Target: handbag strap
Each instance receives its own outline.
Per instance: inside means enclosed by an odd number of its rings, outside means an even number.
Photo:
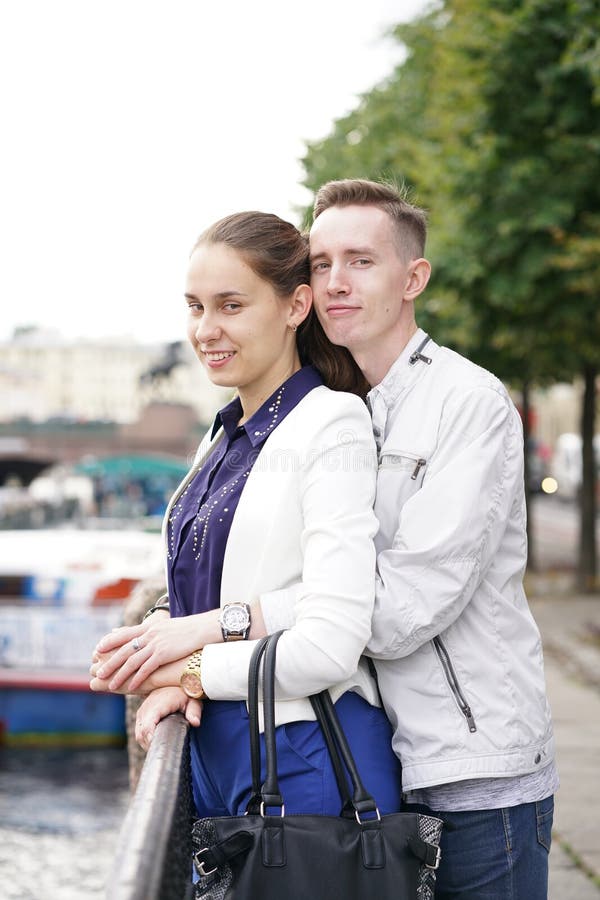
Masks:
[[[342,799],[347,793],[347,783],[345,778],[346,792],[342,791],[338,776],[342,761],[349,776],[353,790],[350,805],[358,819],[362,813],[373,812],[379,816],[377,805],[373,797],[366,789],[363,783],[344,731],[336,711],[329,690],[324,690],[317,696],[318,700],[317,704],[312,704],[325,737],[333,762],[334,757],[327,735],[331,732],[331,738],[338,761],[338,765],[334,762],[334,770]],[[343,815],[347,807],[341,811]]]
[[[354,815],[354,810],[348,784],[348,779],[341,760],[328,720],[323,711],[321,694],[309,696],[309,698],[319,724],[323,733],[333,768],[336,781],[340,795],[342,799],[342,815],[349,814]]]
[[[266,636],[259,640],[255,647],[250,660],[248,676],[248,695],[249,729],[252,782],[252,794],[247,807],[248,813],[255,813],[259,811],[262,800],[261,793],[261,772],[260,739],[258,705],[259,701],[259,672],[261,660],[266,649],[270,636]]]
[[[277,759],[275,727],[275,671],[277,643],[283,632],[273,633],[268,639],[263,668],[263,688],[265,751],[266,761],[266,777],[261,791],[263,806],[280,806],[283,814],[283,799],[279,789],[277,769]]]
[[[328,691],[324,691],[310,699],[327,745],[343,805],[342,814],[352,814],[359,818],[360,814],[368,812],[378,813],[376,802],[363,785],[362,781],[342,727]],[[249,671],[249,693],[258,701],[258,669],[263,651],[265,655],[263,670],[263,696],[265,729],[266,777],[260,792],[263,809],[268,806],[279,806],[283,809],[283,801],[278,784],[275,727],[275,675],[277,643],[283,632],[277,632],[266,638],[266,651],[261,641],[254,652]],[[251,722],[251,730],[258,734],[258,714]],[[352,796],[349,792],[347,779],[344,773],[344,766],[352,785]],[[254,763],[253,759],[253,793],[254,789]]]

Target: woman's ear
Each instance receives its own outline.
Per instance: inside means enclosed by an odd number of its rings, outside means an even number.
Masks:
[[[404,299],[413,300],[417,298],[425,289],[428,283],[431,273],[431,266],[428,260],[424,258],[419,258],[410,263],[408,283],[404,295]]]
[[[312,306],[313,298],[312,291],[309,285],[304,284],[297,287],[293,295],[290,310],[290,326],[299,326],[305,320],[309,313]]]

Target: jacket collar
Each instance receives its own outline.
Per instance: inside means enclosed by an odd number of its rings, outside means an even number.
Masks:
[[[317,370],[311,365],[306,365],[291,376],[280,386],[242,426],[237,425],[243,414],[243,409],[238,395],[232,401],[217,413],[210,438],[216,437],[222,427],[230,440],[240,426],[244,429],[253,447],[259,447],[274,428],[289,414],[305,395],[314,388],[323,384],[323,379]]]
[[[422,329],[418,328],[416,332],[402,351],[400,355],[392,365],[382,381],[370,390],[367,396],[367,403],[372,409],[377,397],[381,397],[388,408],[393,407],[405,389],[421,378],[428,369],[439,347]]]

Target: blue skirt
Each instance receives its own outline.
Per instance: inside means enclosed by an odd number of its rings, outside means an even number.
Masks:
[[[191,730],[191,753],[193,794],[199,817],[243,814],[251,794],[251,780],[248,714],[245,702],[208,701],[204,705],[200,727]],[[279,783],[287,814],[301,814],[340,815],[341,800],[326,745],[319,724],[313,721],[298,721],[278,726],[276,732]],[[382,709],[371,705],[357,694],[351,691],[344,694],[335,705],[365,787],[374,797],[382,814],[401,811],[401,765],[391,748],[392,728]],[[264,738],[261,734],[261,749],[264,775]]]

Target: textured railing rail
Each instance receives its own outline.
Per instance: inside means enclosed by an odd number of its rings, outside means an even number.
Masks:
[[[138,785],[120,830],[114,864],[107,880],[106,896],[112,900],[187,900],[191,895],[191,839],[192,805],[190,773],[188,724],[182,715],[170,715],[158,725],[144,764]]]

